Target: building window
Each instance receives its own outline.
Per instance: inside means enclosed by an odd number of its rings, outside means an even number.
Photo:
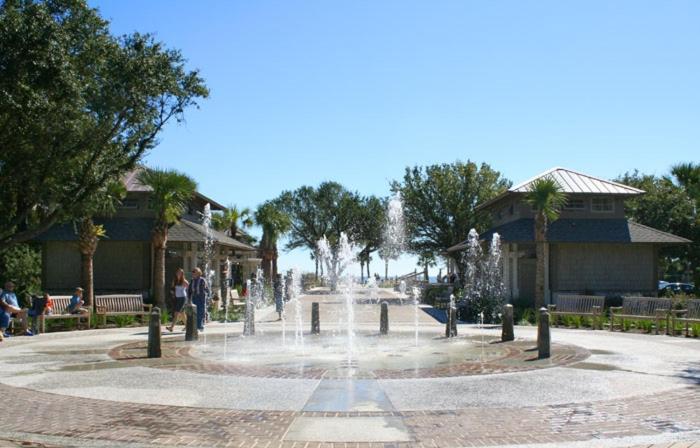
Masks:
[[[585,210],[585,201],[582,199],[573,199],[569,198],[565,207],[564,208],[565,210],[574,211],[578,211]]]
[[[139,202],[138,200],[130,199],[124,199],[119,206],[120,209],[132,209],[134,210],[139,208]]]
[[[605,213],[614,212],[614,204],[612,198],[604,197],[599,197],[597,198],[592,198],[591,203],[591,210],[594,212]]]

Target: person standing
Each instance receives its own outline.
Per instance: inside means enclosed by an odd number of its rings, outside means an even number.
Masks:
[[[278,314],[278,320],[282,320],[282,318],[284,311],[284,292],[282,282],[282,274],[277,273],[273,286],[274,297],[275,301],[276,311]]]
[[[181,267],[176,272],[172,285],[171,292],[174,298],[173,320],[170,326],[166,327],[171,333],[173,330],[179,319],[186,324],[186,316],[184,312],[184,305],[187,300],[188,288],[189,284],[185,278],[184,271]]]
[[[0,295],[0,341],[11,334],[6,333],[10,325],[12,317],[15,317],[20,319],[21,330],[23,334],[30,336],[34,334],[28,330],[28,320],[27,311],[20,308],[16,295],[14,291],[15,285],[13,282],[9,281],[4,284],[4,289]]]
[[[202,276],[202,272],[200,268],[195,268],[192,272],[193,278],[187,289],[189,300],[197,307],[197,325],[198,331],[204,331],[204,323],[206,312],[206,299],[209,292],[209,287],[206,282],[206,281]]]

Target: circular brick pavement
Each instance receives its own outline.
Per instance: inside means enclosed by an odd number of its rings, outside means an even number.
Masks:
[[[517,372],[563,366],[585,360],[590,354],[586,349],[566,344],[554,344],[551,359],[537,359],[537,352],[533,347],[533,342],[520,340],[502,343],[493,338],[486,339],[484,346],[496,348],[495,352],[484,361],[455,361],[447,365],[437,365],[425,368],[361,370],[345,367],[329,369],[325,368],[306,368],[302,370],[290,368],[242,365],[228,362],[218,362],[198,357],[193,354],[195,345],[183,341],[179,338],[168,338],[163,341],[163,357],[159,360],[148,360],[146,342],[137,342],[120,345],[109,351],[110,357],[119,362],[172,370],[182,370],[210,374],[218,374],[251,377],[296,379],[343,379],[348,378],[395,379],[437,378]],[[223,337],[219,335],[209,338],[208,344],[221,344]],[[483,342],[481,338],[461,338],[479,344]]]

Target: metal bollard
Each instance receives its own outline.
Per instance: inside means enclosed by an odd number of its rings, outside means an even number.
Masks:
[[[197,328],[196,323],[197,310],[195,305],[190,303],[185,305],[186,324],[186,328],[185,341],[194,341],[198,340],[198,332]]]
[[[510,304],[508,304],[503,307],[502,326],[502,334],[501,338],[502,342],[510,341],[514,341],[514,319],[513,306]]]
[[[154,307],[150,314],[148,337],[148,349],[147,347],[148,358],[160,358],[162,354],[161,349],[161,313],[159,307]]]
[[[380,319],[380,334],[384,335],[388,334],[389,330],[388,309],[388,302],[381,302]]]
[[[457,336],[457,320],[456,311],[457,311],[455,307],[449,307],[446,312],[447,316],[445,331],[445,337],[449,338]]]
[[[550,321],[550,316],[546,308],[542,307],[539,312],[538,333],[537,343],[538,357],[540,359],[549,358],[551,353]]]
[[[320,319],[319,302],[313,302],[311,312],[311,333],[316,335],[320,334]]]

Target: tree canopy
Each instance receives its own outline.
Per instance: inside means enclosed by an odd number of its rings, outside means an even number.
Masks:
[[[422,167],[407,167],[402,181],[393,181],[391,185],[393,191],[401,195],[408,238],[408,246],[412,252],[423,255],[427,253],[438,254],[444,253],[447,248],[465,241],[471,228],[486,229],[488,224],[488,217],[474,211],[477,205],[494,197],[509,187],[511,183],[485,163],[479,166],[470,161],[464,162],[459,161],[451,164],[439,164]],[[450,255],[459,259],[459,253]]]
[[[615,181],[644,190],[647,193],[628,200],[625,204],[627,216],[636,222],[689,239],[694,242],[691,244],[666,247],[662,249],[663,263],[666,273],[675,276],[679,276],[694,266],[694,272],[696,284],[700,283],[700,217],[698,213],[698,206],[700,199],[697,195],[697,187],[700,183],[692,183],[693,173],[681,172],[677,175],[675,166],[670,175],[659,176],[643,174],[636,171],[625,173]],[[700,175],[696,173],[697,178],[700,179]]]
[[[93,200],[103,186],[134,167],[146,152],[156,145],[158,135],[168,122],[184,120],[183,112],[209,93],[197,71],[187,71],[183,57],[179,51],[166,48],[147,34],[134,34],[118,37],[110,34],[107,22],[83,0],[7,0],[0,7],[0,156],[0,202],[4,211],[0,216],[0,249],[34,238],[56,223],[82,215],[82,209]]]

